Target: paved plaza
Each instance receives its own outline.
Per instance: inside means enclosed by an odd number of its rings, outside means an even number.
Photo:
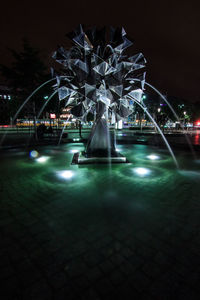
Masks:
[[[137,178],[131,175],[131,169],[134,165],[134,154],[132,159],[129,148],[124,147],[121,151],[128,155],[131,165],[77,167],[70,165],[73,150],[83,148],[82,144],[70,144],[57,147],[45,146],[37,151],[50,158],[47,165],[37,163],[29,158],[28,150],[19,151],[11,150],[2,152],[0,158],[1,169],[0,188],[1,193],[0,228],[1,299],[25,300],[98,299],[169,299],[199,299],[200,291],[199,279],[200,269],[200,209],[199,192],[200,176],[198,159],[193,161],[189,153],[177,153],[178,159],[184,170],[180,172],[175,170],[172,161],[168,162],[166,152],[159,152],[164,161],[156,165],[144,161],[145,155],[153,151],[144,145],[133,145],[133,151],[141,155],[135,158],[142,166],[148,166],[154,173],[152,178]],[[59,179],[57,174],[67,168],[76,175],[69,180]]]

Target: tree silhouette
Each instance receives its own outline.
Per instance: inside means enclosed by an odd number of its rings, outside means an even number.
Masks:
[[[50,78],[50,76],[47,72],[47,68],[40,57],[42,55],[38,49],[32,47],[27,39],[23,39],[22,44],[22,51],[18,52],[13,49],[8,49],[13,59],[11,67],[1,64],[0,67],[0,71],[4,79],[6,84],[11,88],[12,100],[9,105],[10,115],[12,116],[30,93],[44,81]],[[44,101],[45,89],[42,89],[42,91],[33,97],[29,104],[25,106],[25,110],[22,111],[19,116],[32,116],[36,114]]]

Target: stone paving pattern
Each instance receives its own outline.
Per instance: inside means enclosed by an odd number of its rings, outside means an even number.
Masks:
[[[124,189],[115,203],[111,196],[108,204],[103,189],[105,181],[99,183],[99,191],[94,199],[92,192],[82,188],[77,195],[57,185],[49,184],[36,179],[36,172],[31,174],[16,165],[15,175],[11,170],[7,170],[2,161],[3,166],[0,183],[1,196],[0,225],[0,261],[1,293],[0,299],[26,300],[75,299],[141,299],[200,299],[200,293],[200,203],[197,191],[199,180],[195,184],[191,181],[177,180],[168,187],[163,183],[157,192],[146,186],[145,196],[149,193],[149,205],[146,210],[139,203],[130,211],[130,204],[127,195]],[[132,190],[133,199],[140,196],[140,192]],[[117,183],[113,183],[113,190],[117,189]],[[141,191],[142,197],[145,191]]]

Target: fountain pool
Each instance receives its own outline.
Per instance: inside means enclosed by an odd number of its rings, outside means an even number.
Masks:
[[[84,150],[84,145],[80,143],[73,143],[64,145],[52,147],[52,146],[41,147],[25,152],[11,150],[1,155],[2,181],[2,185],[6,184],[8,195],[12,191],[17,199],[16,189],[23,198],[27,198],[31,201],[44,198],[48,196],[48,201],[55,204],[58,197],[60,204],[63,200],[65,205],[74,198],[84,206],[86,197],[86,202],[94,203],[103,201],[107,206],[111,200],[113,205],[118,202],[123,208],[128,210],[130,206],[134,206],[138,204],[148,207],[159,205],[164,202],[173,205],[175,200],[175,202],[197,193],[200,180],[199,159],[191,159],[191,155],[186,152],[178,152],[176,156],[180,165],[180,170],[175,169],[172,159],[167,151],[144,145],[118,145],[117,150],[128,158],[129,163],[125,164],[107,165],[85,165],[83,166],[71,165],[71,161],[74,153]]]
[[[13,296],[19,293],[35,293],[35,289],[47,299],[51,299],[51,293],[59,293],[61,283],[68,288],[63,292],[68,299],[83,296],[88,300],[88,292],[103,296],[119,294],[148,295],[158,300],[161,293],[167,296],[187,293],[191,297],[197,295],[199,274],[199,209],[200,159],[193,160],[188,152],[177,152],[176,156],[181,169],[177,170],[171,157],[167,151],[144,145],[118,145],[117,150],[128,158],[128,164],[95,165],[71,165],[72,156],[85,148],[81,143],[72,143],[55,147],[47,146],[27,151],[13,150],[2,152],[0,157],[1,169],[1,206],[0,217],[1,251],[6,270],[5,274],[12,272],[11,277],[5,278],[9,285],[4,285],[7,294]],[[26,289],[19,288],[26,283]],[[15,277],[16,285],[12,284]]]

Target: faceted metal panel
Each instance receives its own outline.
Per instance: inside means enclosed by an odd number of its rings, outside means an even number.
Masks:
[[[146,60],[141,52],[132,56],[125,55],[125,50],[134,43],[128,38],[124,28],[110,28],[110,38],[106,43],[106,32],[105,28],[99,29],[95,27],[85,31],[80,24],[74,32],[67,34],[75,45],[68,50],[61,47],[56,50],[52,57],[63,66],[62,75],[57,75],[57,84],[53,87],[58,90],[59,100],[66,100],[66,106],[72,105],[71,113],[77,118],[81,120],[85,120],[89,112],[95,113],[97,118],[102,116],[108,120],[113,124],[120,119],[126,118],[134,111],[134,101],[142,103],[142,97],[145,81],[145,72],[137,72],[145,67]],[[56,73],[52,69],[52,74]]]

